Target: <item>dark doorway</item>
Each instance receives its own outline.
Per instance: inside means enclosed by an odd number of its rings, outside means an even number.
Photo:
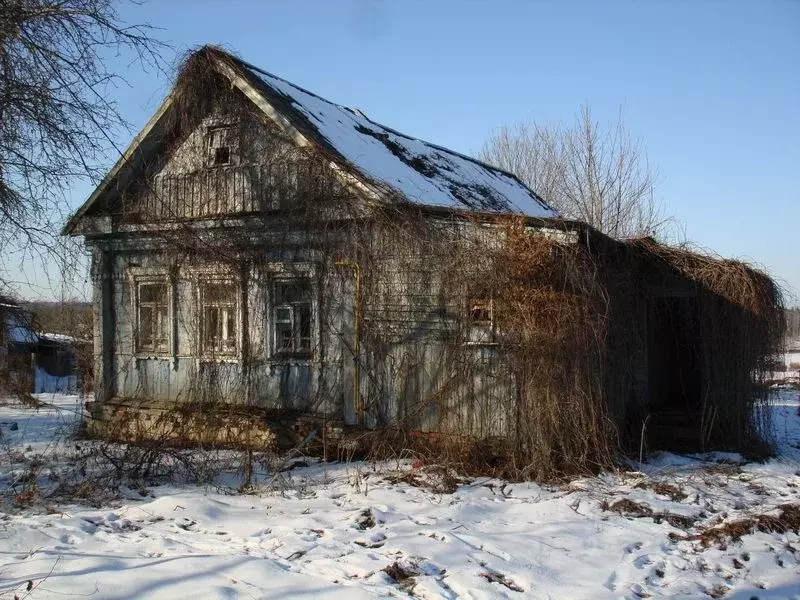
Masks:
[[[693,297],[664,297],[651,300],[649,313],[648,354],[650,409],[651,418],[648,427],[648,444],[651,449],[668,449],[680,451],[698,451],[702,449],[701,428],[702,396],[702,357],[699,345],[700,336],[697,299]]]

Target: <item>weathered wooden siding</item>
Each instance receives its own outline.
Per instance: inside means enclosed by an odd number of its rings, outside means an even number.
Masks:
[[[418,430],[499,436],[511,421],[499,406],[512,390],[506,374],[480,357],[492,349],[459,347],[458,329],[465,307],[442,294],[442,274],[430,247],[409,247],[401,232],[376,228],[332,234],[320,209],[327,203],[334,206],[341,200],[341,182],[322,164],[299,151],[277,128],[236,112],[234,105],[210,114],[167,152],[137,184],[124,191],[115,221],[128,226],[126,233],[86,240],[96,247],[95,293],[98,363],[102,381],[98,397],[175,402],[192,401],[226,402],[327,414],[350,425],[359,422],[354,395],[353,337],[355,296],[353,272],[333,265],[337,256],[359,261],[357,238],[379,260],[372,266],[363,265],[365,290],[361,310],[360,390],[364,425],[372,427],[392,424]],[[241,277],[243,337],[240,356],[211,360],[200,356],[197,269],[224,267]],[[275,276],[302,268],[313,280],[314,353],[310,358],[272,355],[270,311],[271,282]],[[135,351],[135,289],[136,273],[169,273],[173,323],[169,351],[162,354]],[[229,165],[209,167],[207,133],[212,128],[235,123],[238,139]],[[152,232],[147,226],[204,218],[218,221],[202,230]],[[312,221],[293,220],[287,216],[302,203],[314,213]],[[454,366],[455,358],[475,360],[468,376]],[[221,220],[244,215],[259,215],[255,220],[232,225]],[[456,222],[431,226],[454,230],[471,230]],[[206,244],[212,250],[193,254],[189,248]],[[239,249],[228,253],[228,242]],[[239,261],[237,252],[248,254]]]

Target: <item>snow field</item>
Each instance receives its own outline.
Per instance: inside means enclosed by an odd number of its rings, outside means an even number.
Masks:
[[[99,508],[46,500],[21,509],[7,496],[0,508],[0,597],[57,598],[73,597],[108,598],[363,598],[372,597],[471,598],[800,598],[800,541],[796,531],[751,533],[707,547],[699,537],[704,530],[760,515],[780,514],[780,506],[800,504],[800,426],[797,391],[780,390],[771,408],[781,456],[762,464],[743,464],[739,455],[713,454],[689,457],[661,453],[635,471],[612,472],[555,486],[506,482],[482,478],[463,482],[452,495],[389,479],[412,468],[407,463],[323,463],[307,460],[279,477],[263,472],[252,494],[236,494],[226,487],[165,484],[124,491],[120,498]],[[0,461],[0,480],[7,484],[25,473],[22,464],[38,456],[64,461],[74,443],[68,439],[81,405],[73,396],[54,396],[47,407],[0,406],[3,457]],[[429,476],[424,468],[416,474],[420,480]]]

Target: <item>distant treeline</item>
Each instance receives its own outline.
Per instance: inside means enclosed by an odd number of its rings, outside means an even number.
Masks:
[[[41,302],[26,302],[26,308],[33,314],[33,326],[35,330],[43,333],[64,334],[80,340],[92,340],[92,304],[88,302],[69,301],[63,302]]]

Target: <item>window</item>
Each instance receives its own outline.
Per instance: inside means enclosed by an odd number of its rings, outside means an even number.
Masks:
[[[136,348],[138,352],[166,353],[169,349],[169,333],[170,329],[169,308],[169,288],[166,281],[137,282],[136,289],[137,318],[136,329]]]
[[[208,162],[209,166],[220,166],[232,164],[233,153],[232,149],[233,135],[233,127],[216,127],[208,130]]]
[[[468,308],[468,343],[475,344],[494,344],[494,339],[495,326],[494,319],[494,305],[493,300],[479,299],[474,299],[469,301]]]
[[[470,320],[473,325],[491,325],[493,321],[493,308],[491,300],[473,300],[470,305]]]
[[[273,344],[274,352],[278,354],[311,354],[311,286],[308,280],[293,280],[291,281],[275,281],[273,287],[273,317],[272,321],[274,336]]]
[[[201,311],[200,309],[201,349],[203,356],[228,355],[235,355],[238,348],[238,285],[233,281],[209,281],[201,282],[200,295]]]

